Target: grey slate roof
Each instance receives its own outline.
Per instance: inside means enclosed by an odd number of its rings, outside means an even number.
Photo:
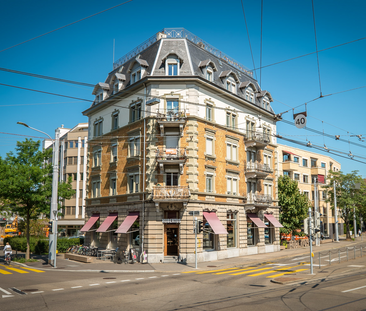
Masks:
[[[127,80],[126,79],[126,78],[125,74],[117,73],[115,73],[115,77],[120,80],[123,81]]]
[[[99,88],[103,88],[101,89],[106,90],[108,91],[110,88],[109,84],[107,83],[103,83],[99,82],[101,83],[96,84],[93,90],[93,93],[91,94],[96,95],[97,92]]]
[[[137,61],[141,66],[145,67],[149,67],[149,65],[147,61],[143,59],[139,58],[136,58],[135,61]]]
[[[248,87],[250,85],[252,85],[253,86],[255,91],[257,91],[257,86],[251,81],[244,81],[246,82],[241,82],[241,84],[239,86],[240,89]]]
[[[215,63],[210,59],[206,59],[208,60],[201,61],[198,66],[201,68],[204,67],[208,67],[206,66],[210,65],[214,71],[218,71],[217,70]]]

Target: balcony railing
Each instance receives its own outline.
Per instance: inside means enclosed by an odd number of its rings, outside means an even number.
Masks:
[[[248,162],[246,168],[246,172],[259,172],[268,173],[272,173],[273,171],[268,164],[265,164],[257,162]]]
[[[157,154],[156,157],[158,161],[162,161],[167,160],[167,161],[182,160],[186,160],[186,148],[160,148],[157,150]]]
[[[167,110],[159,109],[157,112],[157,120],[160,121],[172,122],[179,121],[186,121],[186,111],[184,110],[179,111],[175,109]]]
[[[270,143],[270,135],[268,134],[259,133],[255,132],[247,132],[246,136],[246,140],[248,141],[252,141],[261,143],[266,144]]]
[[[268,205],[272,204],[272,197],[271,195],[263,194],[249,194],[247,203],[251,204],[260,205]]]
[[[190,197],[190,191],[188,187],[189,186],[155,186],[153,190],[153,200],[156,201],[187,201]]]

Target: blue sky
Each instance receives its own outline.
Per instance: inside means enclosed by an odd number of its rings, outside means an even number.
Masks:
[[[173,2],[162,0],[154,1],[134,0],[119,7],[0,53],[0,67],[94,84],[104,81],[112,67],[113,55],[113,39],[115,39],[115,59],[119,58],[160,30],[166,27],[183,27],[211,44],[251,69],[253,65],[240,0],[219,1],[211,0]],[[360,156],[359,160],[366,162],[366,143],[348,135],[366,135],[365,117],[366,113],[365,103],[366,87],[361,89],[325,97],[307,104],[308,127],[333,135],[339,135],[348,142],[343,142],[280,122],[277,123],[277,131],[284,137],[303,142],[309,141],[313,144]],[[121,3],[115,0],[102,1],[28,1],[1,1],[0,8],[2,15],[0,25],[2,32],[0,43],[0,51],[14,45]],[[91,103],[6,87],[0,85],[0,109],[2,117],[0,132],[39,136],[40,134],[18,125],[16,121],[22,121],[53,136],[57,126],[74,127],[78,122],[88,122],[81,112],[89,107]],[[316,51],[311,0],[296,1],[290,0],[263,0],[263,33],[262,66]],[[320,97],[316,54],[308,56],[262,69],[261,87],[271,92],[274,99],[272,105],[277,114]],[[317,37],[319,50],[361,38],[366,36],[364,15],[366,2],[362,0],[314,0]],[[319,58],[322,94],[327,95],[359,87],[366,86],[366,64],[365,59],[366,39],[319,53]],[[0,83],[29,88],[92,100],[92,88],[38,79],[0,71]],[[260,66],[261,1],[243,0],[256,67]],[[342,166],[342,172],[357,170],[366,178],[366,164],[332,155]],[[22,136],[0,134],[0,157],[14,149],[17,140],[23,140]],[[282,117],[292,122],[292,109]],[[304,110],[304,105],[294,111],[299,112]],[[280,139],[279,143],[293,145]]]

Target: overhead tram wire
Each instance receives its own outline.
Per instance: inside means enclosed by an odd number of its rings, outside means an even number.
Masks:
[[[39,38],[49,34],[65,28],[85,20],[90,18],[108,11],[128,3],[133,1],[134,0],[129,0],[127,1],[119,4],[109,8],[96,13],[86,17],[73,22],[50,31],[32,38],[19,43],[9,47],[2,50],[0,50],[0,53],[21,45]]]
[[[314,33],[316,49],[317,62],[318,72],[319,83],[320,93],[320,97],[324,97],[322,95],[321,78],[320,73],[319,56],[318,50],[317,35],[316,28],[315,15],[314,4],[314,0],[312,0],[312,11],[313,15]]]
[[[261,20],[260,37],[260,86],[262,86],[262,82],[261,84],[262,78],[262,51],[263,35],[262,37],[263,31],[263,0],[261,0]]]
[[[243,1],[244,0],[241,0],[242,9],[245,23],[248,39],[250,49],[253,65],[254,69],[255,68],[255,64],[253,52],[250,39],[249,31],[247,22],[244,8]],[[256,75],[256,81],[257,79],[257,75],[256,71],[254,71],[255,77]]]

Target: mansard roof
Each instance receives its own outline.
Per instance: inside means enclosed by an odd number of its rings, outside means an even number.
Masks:
[[[101,83],[96,84],[93,90],[92,95],[96,95],[98,91],[100,88],[107,91],[111,88],[110,87],[108,83],[104,83],[100,82]]]
[[[214,62],[210,59],[206,59],[206,60],[200,62],[198,66],[201,68],[204,67],[211,66],[214,71],[217,71],[217,68]]]

